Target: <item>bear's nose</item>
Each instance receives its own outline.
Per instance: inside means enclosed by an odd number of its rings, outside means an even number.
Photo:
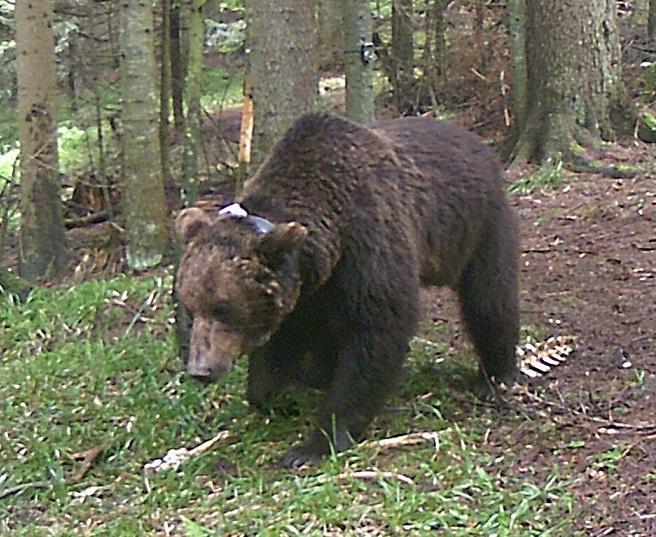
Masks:
[[[197,381],[207,384],[214,382],[221,378],[229,369],[220,365],[213,367],[201,365],[195,362],[189,362],[187,365],[187,374]]]
[[[191,377],[195,380],[204,384],[210,384],[212,383],[214,379],[213,378],[209,373],[205,374],[201,374],[195,373],[197,374],[190,374]]]

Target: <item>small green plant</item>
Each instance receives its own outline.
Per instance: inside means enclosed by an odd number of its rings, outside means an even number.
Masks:
[[[529,193],[542,190],[548,190],[553,189],[563,184],[565,180],[562,159],[555,162],[544,164],[531,173],[515,181],[509,188],[510,193]]]

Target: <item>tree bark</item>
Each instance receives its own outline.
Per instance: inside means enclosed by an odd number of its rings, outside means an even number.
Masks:
[[[529,100],[528,93],[528,80],[526,50],[526,27],[527,21],[526,0],[508,0],[507,5],[509,44],[512,66],[513,117],[513,131],[516,137],[526,126]]]
[[[198,158],[198,149],[201,143],[200,138],[200,113],[201,81],[203,65],[203,50],[204,28],[203,7],[206,0],[191,0],[189,15],[188,49],[187,60],[187,73],[185,81],[185,100],[187,111],[185,122],[185,134],[183,148],[183,167],[182,190],[183,202],[185,206],[190,206],[196,201],[198,192],[198,175],[199,171]]]
[[[394,71],[393,90],[397,111],[401,114],[411,113],[416,106],[414,80],[414,47],[412,14],[413,10],[413,0],[394,0],[392,4],[392,49],[394,61]]]
[[[152,3],[142,0],[123,0],[121,4],[121,28],[120,41],[122,62],[121,73],[123,140],[123,177],[125,184],[124,209],[127,238],[126,254],[128,266],[133,269],[141,270],[160,264],[165,251],[167,240],[167,221],[159,144],[158,113],[159,96],[154,53],[154,31]]]
[[[21,221],[19,253],[19,273],[30,282],[52,271],[57,271],[64,266],[67,255],[65,233],[58,175],[57,124],[55,108],[56,88],[52,1],[30,2],[19,0],[15,7],[17,63],[18,101],[21,185]]]
[[[179,190],[172,177],[170,166],[170,153],[171,127],[170,122],[172,85],[171,64],[171,0],[162,0],[162,21],[160,39],[160,52],[161,56],[160,69],[160,116],[159,131],[162,173],[168,210],[179,209],[180,201]]]
[[[339,0],[318,0],[318,63],[320,71],[326,69],[341,65],[343,61],[344,37],[343,33],[341,8]]]
[[[622,81],[619,41],[615,15],[616,7],[614,0],[540,0],[530,4],[527,20],[527,81],[526,108],[529,112],[514,151],[515,161],[529,160],[550,161],[580,159],[583,145],[593,144],[598,139],[613,140],[617,133],[626,132],[632,108]]]
[[[345,52],[346,104],[346,116],[355,121],[363,123],[372,122],[375,118],[373,82],[373,72],[374,58],[361,52],[367,53],[372,42],[372,32],[373,26],[369,2],[368,0],[342,0]]]
[[[430,102],[432,107],[436,108],[438,104],[437,96],[439,88],[446,79],[446,46],[444,13],[447,4],[446,0],[433,0],[433,5],[428,7],[425,19],[425,43],[421,61],[423,75],[419,80],[419,95],[418,99],[420,103]]]
[[[316,25],[315,16],[316,6],[314,1],[300,2],[293,0],[247,0],[245,4],[248,28],[249,67],[255,115],[254,119],[251,163],[255,168],[298,116],[314,109],[317,94],[318,82],[315,53],[316,36],[315,31]]]
[[[183,56],[184,56],[182,32],[181,10],[180,3],[176,2],[170,13],[170,58],[171,80],[171,93],[174,122],[176,134],[184,132],[184,113],[183,106],[184,80],[185,74]]]
[[[650,42],[654,45],[656,45],[656,0],[649,0],[648,28],[648,35]]]

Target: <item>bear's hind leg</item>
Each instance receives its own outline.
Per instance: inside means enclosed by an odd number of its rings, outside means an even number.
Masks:
[[[465,324],[481,362],[482,373],[494,382],[512,383],[516,376],[517,370],[515,353],[519,337],[518,273],[518,238],[514,219],[508,209],[505,219],[496,226],[489,228],[461,277],[457,290]]]

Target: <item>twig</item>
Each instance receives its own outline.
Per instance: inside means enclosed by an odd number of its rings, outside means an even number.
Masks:
[[[352,478],[367,480],[376,480],[381,478],[386,479],[394,479],[409,485],[413,485],[415,484],[413,480],[407,476],[402,474],[386,471],[381,471],[364,470],[358,471],[344,473],[337,475],[337,480],[344,480]]]
[[[400,447],[417,445],[426,442],[433,442],[437,451],[439,448],[439,437],[437,432],[418,432],[372,441],[365,442],[360,445],[385,449],[394,449]]]
[[[48,481],[34,481],[36,482],[23,483],[6,489],[0,492],[0,500],[12,495],[17,494],[21,492],[30,488],[47,488],[52,484]]]
[[[212,447],[215,443],[227,440],[231,437],[230,432],[225,430],[220,432],[212,438],[191,449],[183,448],[168,450],[166,454],[163,458],[153,460],[145,464],[143,469],[146,474],[158,473],[172,469],[175,470],[183,463],[192,458],[197,457]]]
[[[519,393],[525,395],[535,401],[545,405],[569,412],[575,415],[583,417],[590,421],[601,424],[607,428],[625,429],[639,431],[643,431],[646,433],[652,433],[652,431],[656,430],[656,423],[629,424],[627,423],[613,421],[612,419],[600,418],[595,416],[591,416],[584,412],[579,411],[562,404],[549,401],[525,389]]]
[[[64,481],[66,485],[70,485],[75,484],[81,481],[87,473],[93,462],[104,449],[104,445],[100,445],[89,450],[77,453],[70,456],[71,460],[78,460],[83,459],[80,469],[68,479]],[[43,480],[19,484],[8,488],[0,492],[0,500],[12,495],[17,494],[25,490],[32,488],[47,488],[52,484],[49,481]]]
[[[72,484],[80,482],[84,477],[97,457],[104,451],[104,445],[100,445],[85,451],[71,455],[71,459],[76,460],[82,459],[82,464],[78,471],[67,480],[67,484]]]

